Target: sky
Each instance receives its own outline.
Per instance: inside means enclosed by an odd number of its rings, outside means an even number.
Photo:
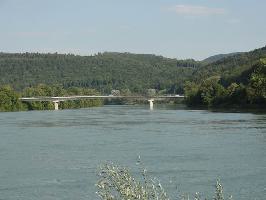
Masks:
[[[68,53],[82,55],[91,55],[101,52],[124,52],[152,54],[181,59],[192,58],[198,60],[217,54],[224,53],[248,51],[253,49],[262,47],[266,45],[266,0],[141,0],[0,0],[0,52],[15,52]]]

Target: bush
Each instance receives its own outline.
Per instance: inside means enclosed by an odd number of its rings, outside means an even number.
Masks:
[[[132,176],[130,172],[127,168],[118,166],[112,163],[108,163],[100,166],[98,174],[100,178],[96,185],[98,189],[97,193],[101,200],[171,200],[167,194],[158,179],[149,177],[145,168],[141,168],[142,181],[139,181]],[[213,200],[225,200],[223,193],[223,189],[222,185],[218,179],[215,186],[216,190]],[[189,195],[181,195],[180,200],[189,200]],[[199,193],[195,193],[194,200],[201,200]],[[232,200],[232,195],[227,199]],[[208,198],[203,198],[206,200]],[[140,162],[137,163],[140,164]]]

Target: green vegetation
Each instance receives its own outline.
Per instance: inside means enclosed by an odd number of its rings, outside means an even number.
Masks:
[[[52,109],[52,104],[48,102],[25,104],[17,102],[18,96],[61,96],[75,94],[97,94],[96,90],[101,94],[109,94],[113,90],[120,90],[121,94],[144,94],[150,88],[156,89],[157,94],[184,94],[187,96],[186,101],[188,105],[218,106],[225,105],[239,105],[243,106],[250,105],[261,105],[265,104],[265,70],[266,46],[246,53],[234,53],[230,54],[213,56],[202,61],[196,61],[192,59],[182,60],[171,59],[153,55],[143,54],[117,53],[102,53],[92,56],[80,56],[60,54],[50,54],[28,53],[20,54],[0,53],[0,86],[9,85],[16,90],[2,88],[1,93],[4,97],[1,101],[1,111],[11,110]],[[65,102],[59,105],[62,108],[77,108],[98,105],[102,102],[92,101],[78,101],[74,102]]]
[[[144,54],[116,53],[102,53],[92,56],[77,56],[69,54],[50,54],[28,53],[18,54],[0,53],[0,85],[10,85],[17,90],[21,91],[27,87],[31,87],[40,84],[54,85],[57,84],[61,85],[65,88],[73,87],[88,88],[94,88],[102,94],[110,94],[112,89],[124,90],[133,93],[143,93],[146,89],[153,88],[159,91],[166,91],[166,93],[183,93],[184,83],[187,81],[193,81],[198,82],[211,76],[221,76],[221,82],[227,86],[232,82],[238,83],[243,76],[242,72],[250,70],[253,65],[261,58],[266,57],[266,47],[245,53],[235,53],[222,56],[218,55],[202,61],[195,61],[191,59],[185,60],[179,60],[166,58],[159,56]]]
[[[42,84],[52,85],[57,84],[63,85],[64,88],[72,87],[91,88],[98,90],[103,94],[110,94],[112,89],[126,90],[133,93],[143,93],[146,89],[153,88],[160,90],[167,89],[168,93],[182,92],[182,86],[185,79],[192,77],[192,73],[196,67],[201,64],[193,60],[178,61],[175,59],[169,59],[161,56],[149,55],[141,55],[126,53],[104,53],[91,56],[81,56],[57,54],[41,54],[35,53],[13,54],[0,53],[0,85],[8,84],[17,90],[23,90],[24,88]]]
[[[266,45],[265,47],[248,52],[244,53],[236,54],[234,54],[231,56],[223,58],[215,62],[209,63],[197,68],[193,74],[193,81],[197,82],[198,83],[207,78],[213,76],[221,76],[221,83],[226,86],[229,86],[232,82],[241,83],[247,83],[249,76],[248,78],[249,73],[254,71],[253,66],[258,63],[258,61],[262,58],[266,58]]]
[[[20,95],[13,90],[10,86],[3,86],[1,87],[0,88],[0,111],[14,111],[23,110],[27,110],[27,108],[19,99]]]
[[[147,173],[146,169],[141,169],[142,181],[139,181],[135,178],[132,175],[128,169],[124,167],[120,167],[116,165],[112,164],[105,164],[100,167],[99,174],[100,179],[96,185],[98,189],[97,195],[103,200],[126,200],[124,199],[131,200],[170,200],[169,196],[164,189],[159,181],[155,178],[151,178]],[[223,192],[223,188],[219,180],[218,180],[215,186],[216,190],[214,195],[213,200],[225,200]],[[201,198],[200,194],[196,193],[194,197],[195,200],[208,199],[206,198]],[[190,200],[189,195],[181,195],[180,200]],[[227,199],[229,200],[233,198],[230,195]]]
[[[232,56],[239,54],[241,54],[240,52],[236,52],[236,53],[220,54],[212,56],[209,57],[203,60],[204,63],[208,64],[213,63],[219,60]]]
[[[239,77],[236,77],[239,82],[226,82],[226,85],[220,76],[212,76],[204,80],[197,84],[193,82],[186,82],[185,87],[186,103],[191,106],[196,106],[201,105],[210,107],[217,106],[222,106],[239,105],[243,106],[256,105],[266,106],[266,59],[260,59],[260,61],[245,71],[243,71]]]
[[[19,97],[24,96],[30,97],[59,96],[83,95],[95,95],[100,94],[93,89],[88,89],[82,88],[72,87],[65,89],[61,86],[56,85],[54,86],[49,86],[42,84],[40,84],[35,87],[31,87],[25,88],[21,93],[17,92],[9,86],[4,86],[0,88],[0,111],[12,111],[35,110],[53,110],[55,105],[51,102],[23,102],[19,100]],[[96,100],[82,100],[68,101],[60,102],[59,107],[60,109],[81,108],[96,106],[102,105],[102,101],[98,99]]]
[[[93,89],[82,88],[72,87],[65,89],[61,86],[55,85],[57,86],[49,86],[41,84],[40,84],[35,87],[26,88],[22,93],[22,96],[32,97],[32,96],[36,97],[51,96],[64,96],[85,95],[99,95],[99,93]],[[98,106],[102,104],[102,100],[96,99],[98,100],[82,100],[68,101],[60,102],[59,107],[60,109],[81,108],[89,107]],[[25,103],[28,105],[29,110],[53,110],[54,106],[52,102],[30,102]]]

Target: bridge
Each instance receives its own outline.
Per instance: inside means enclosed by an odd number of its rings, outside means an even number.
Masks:
[[[150,105],[150,109],[153,109],[154,102],[155,100],[172,99],[184,98],[184,96],[182,95],[176,95],[156,96],[152,97],[140,96],[125,96],[117,95],[119,96],[111,95],[105,95],[107,96],[101,95],[91,95],[85,96],[87,95],[82,95],[80,96],[72,96],[46,97],[48,96],[42,97],[24,97],[20,98],[21,101],[26,102],[32,102],[36,101],[41,102],[46,101],[53,102],[55,110],[58,110],[59,108],[59,103],[63,101],[76,100],[96,99],[141,99],[146,100],[148,101]]]

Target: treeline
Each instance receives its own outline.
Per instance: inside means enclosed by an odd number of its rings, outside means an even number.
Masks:
[[[165,58],[160,56],[141,54],[119,53],[102,53],[92,56],[79,56],[68,54],[46,54],[32,53],[14,54],[0,53],[0,85],[8,84],[17,90],[23,90],[24,88],[34,86],[41,83],[49,85],[58,84],[63,85],[64,88],[72,87],[91,88],[98,90],[103,94],[110,94],[112,89],[124,90],[128,90],[133,93],[143,93],[146,89],[153,88],[157,90],[167,90],[168,93],[179,93],[183,91],[183,84],[185,80],[192,77],[192,72],[201,64],[193,60],[180,60]]]
[[[227,54],[229,55],[228,57],[224,57],[214,62],[212,62],[205,64],[198,68],[193,72],[193,81],[195,82],[199,82],[212,76],[221,76],[222,81],[223,85],[228,86],[233,82],[240,82],[244,81],[238,79],[244,78],[246,82],[247,80],[247,76],[245,73],[249,71],[253,71],[253,66],[262,58],[266,58],[266,45],[265,47],[257,49],[254,50],[249,52],[232,54]]]
[[[266,47],[265,47],[248,52],[213,56],[202,61],[196,61],[192,59],[183,60],[171,59],[160,56],[145,54],[117,53],[101,53],[91,56],[80,56],[68,54],[51,54],[29,53],[18,54],[6,53],[0,53],[0,85],[10,85],[19,94],[25,94],[26,88],[39,88],[38,84],[53,85],[58,85],[68,93],[73,88],[80,88],[80,93],[84,92],[82,88],[92,88],[102,94],[109,94],[113,90],[119,90],[123,93],[128,94],[144,94],[148,89],[153,88],[160,94],[182,94],[186,91],[188,104],[218,105],[225,104],[262,104],[263,98],[259,96],[258,91],[255,91],[255,95],[250,95],[255,89],[263,86],[256,86],[261,82],[255,80],[256,74],[262,74],[259,60],[266,57]],[[43,105],[45,109],[50,108],[50,104]],[[58,89],[54,86],[52,91],[56,93]],[[35,108],[32,104],[32,107],[28,106],[27,109]]]
[[[230,106],[235,105],[240,106],[257,105],[266,107],[266,59],[259,59],[261,60],[247,70],[242,72],[235,80],[239,80],[236,82],[225,82],[221,76],[212,76],[204,80],[199,83],[191,82],[186,82],[185,87],[186,103],[191,106],[206,106],[210,107],[223,106]]]
[[[92,89],[72,87],[68,88],[64,88],[59,85],[50,86],[42,84],[39,84],[38,86],[25,88],[22,92],[16,92],[12,87],[8,86],[4,86],[0,87],[0,111],[15,111],[38,110],[53,110],[55,105],[51,102],[23,102],[18,98],[22,97],[33,97],[56,96],[60,96],[83,95],[97,95],[99,94],[96,90]],[[61,109],[83,108],[88,107],[98,106],[102,105],[102,101],[98,99],[94,100],[82,100],[68,101],[60,102],[59,107]]]
[[[215,59],[211,58],[200,61],[196,61],[192,59],[180,60],[167,58],[160,56],[145,54],[117,53],[101,53],[91,56],[80,56],[68,54],[56,54],[24,53],[20,54],[6,53],[0,53],[0,85],[10,85],[16,90],[21,91],[27,87],[31,87],[40,84],[53,85],[57,84],[61,85],[65,88],[71,87],[88,88],[93,88],[103,94],[110,94],[112,89],[127,90],[133,93],[142,93],[148,89],[151,88],[168,93],[184,93],[184,83],[188,81],[198,82],[211,76],[219,75],[222,76],[223,82],[228,82],[235,81],[243,71],[250,69],[260,58],[266,57],[266,46],[246,53],[229,54],[221,56],[217,55]]]

